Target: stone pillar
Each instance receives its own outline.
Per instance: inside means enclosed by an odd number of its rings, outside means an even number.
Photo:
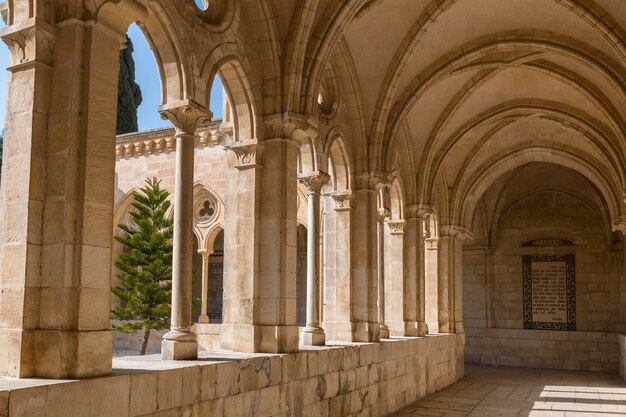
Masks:
[[[413,302],[409,300],[415,293],[414,289],[411,295],[407,294],[407,283],[405,279],[405,267],[406,267],[404,254],[405,236],[405,220],[392,220],[388,219],[386,223],[388,231],[385,235],[385,239],[384,244],[386,247],[384,264],[385,268],[384,279],[385,299],[385,322],[389,329],[389,333],[394,336],[405,336],[405,314],[408,310],[408,306]],[[413,314],[416,308],[413,306]]]
[[[320,257],[320,193],[322,186],[330,180],[329,176],[322,172],[316,172],[306,176],[300,177],[300,182],[305,185],[308,191],[307,253],[307,281],[306,314],[306,327],[302,330],[301,341],[304,345],[325,345],[325,336],[324,331],[320,325],[319,296],[319,291],[321,274],[319,273]]]
[[[192,287],[193,273],[193,191],[194,169],[195,132],[198,125],[210,119],[212,115],[209,110],[190,100],[184,100],[159,107],[162,118],[170,120],[176,129],[176,164],[175,168],[174,211],[172,289],[171,320],[171,330],[164,335],[162,345],[162,359],[167,360],[184,360],[197,358],[198,347],[195,334],[191,330]]]
[[[428,333],[433,334],[439,332],[438,285],[439,276],[438,271],[438,262],[439,240],[437,236],[436,223],[432,215],[427,215],[424,224],[424,265],[425,287],[425,320],[427,325]]]
[[[297,159],[298,145],[290,138],[295,125],[283,115],[274,115],[265,119],[265,138],[262,142],[252,139],[236,142],[229,145],[228,168],[226,175],[225,228],[225,258],[238,260],[225,265],[224,278],[224,318],[222,326],[221,348],[249,352],[292,352],[298,350],[298,328],[296,324],[296,255]]]
[[[352,311],[351,272],[352,260],[351,256],[352,246],[351,234],[352,230],[352,192],[347,190],[330,193],[325,198],[325,206],[324,249],[323,253],[325,273],[324,304],[324,326],[328,340],[352,342]]]
[[[115,128],[120,46],[124,40],[123,31],[104,26],[97,20],[106,18],[107,10],[87,24],[74,16],[54,16],[59,25],[50,25],[49,7],[9,7],[11,25],[2,31],[3,41],[9,46],[10,56],[2,178],[0,192],[0,266],[0,374],[15,377],[81,378],[111,373],[112,343],[110,320],[111,235],[114,194],[115,150]],[[129,24],[118,18],[120,26]]]
[[[262,168],[260,164],[263,150],[263,143],[250,139],[244,141],[236,142],[228,146],[227,161],[227,169],[225,175],[225,202],[224,255],[225,259],[235,259],[237,262],[225,262],[224,267],[224,300],[220,344],[223,349],[247,352],[255,352],[260,348],[256,329],[255,304],[259,270],[258,266],[259,211],[260,172]]]
[[[426,333],[424,302],[425,293],[424,292],[424,261],[423,226],[421,218],[419,216],[417,206],[407,206],[405,211],[406,217],[404,224],[403,249],[404,268],[403,269],[403,291],[404,295],[403,318],[404,336],[424,336]]]
[[[201,310],[200,315],[198,319],[198,323],[204,324],[209,323],[209,318],[207,313],[208,305],[208,286],[209,264],[209,255],[208,251],[203,249],[204,250],[198,250],[198,252],[202,257],[202,289],[201,306]]]
[[[378,316],[380,332],[380,338],[389,338],[389,329],[385,322],[385,276],[384,272],[385,268],[384,265],[385,261],[384,248],[384,221],[385,217],[384,214],[380,214],[377,223],[377,296]]]
[[[386,200],[385,195],[388,190],[385,182],[377,182],[377,187],[379,191],[379,203],[377,221],[377,295],[378,317],[380,332],[380,338],[389,338],[389,329],[386,323],[385,316],[385,227],[385,220],[390,217],[390,211],[386,204]]]
[[[380,340],[380,325],[378,319],[376,256],[377,248],[376,230],[377,218],[377,178],[368,172],[356,173],[355,180],[353,222],[351,243],[352,253],[351,311],[352,341],[359,342],[371,342]]]
[[[464,333],[463,312],[463,240],[467,238],[469,234],[464,228],[457,226],[446,225],[439,228],[439,268],[438,272],[439,276],[439,331],[445,333]]]

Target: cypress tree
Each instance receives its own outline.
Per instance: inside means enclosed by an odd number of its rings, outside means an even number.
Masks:
[[[129,133],[138,131],[137,113],[137,109],[142,102],[142,94],[139,86],[135,81],[135,64],[132,56],[133,48],[132,40],[126,35],[127,44],[127,48],[120,51],[120,67],[118,85],[117,127],[117,134]]]

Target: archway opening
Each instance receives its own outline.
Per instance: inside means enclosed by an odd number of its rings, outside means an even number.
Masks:
[[[480,198],[472,219],[473,241],[466,244],[463,251],[464,291],[463,297],[465,330],[467,335],[466,361],[482,364],[610,371],[617,369],[617,364],[609,352],[614,348],[606,336],[622,325],[619,321],[620,304],[619,297],[621,277],[624,273],[623,239],[619,233],[612,232],[609,211],[602,195],[592,182],[575,170],[551,163],[533,162],[507,172],[491,185]],[[593,344],[579,344],[578,340],[587,341],[596,340]]]
[[[223,280],[224,262],[224,232],[222,229],[215,238],[213,245],[213,252],[209,255],[208,266],[207,313],[210,323],[222,323],[223,313],[223,288],[224,284]]]

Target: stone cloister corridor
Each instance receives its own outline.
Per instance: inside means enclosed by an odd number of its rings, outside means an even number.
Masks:
[[[6,25],[0,36],[10,51],[0,187],[0,417],[388,416],[416,413],[454,416],[492,407],[490,417],[516,404],[518,415],[620,415],[626,368],[626,0],[4,0],[0,14]],[[170,194],[173,229],[171,319],[165,332],[152,332],[147,356],[134,355],[138,336],[114,332],[111,309],[121,303],[110,291],[119,282],[114,261],[124,250],[112,236],[131,223],[132,202],[148,178],[156,177]],[[141,32],[153,56],[161,95],[153,110],[168,126],[116,135],[120,51],[126,51],[129,26]],[[216,79],[223,85],[223,100],[211,100]],[[524,402],[550,404],[551,410],[530,408]],[[599,406],[582,411],[577,404]],[[571,410],[552,407],[573,403]]]
[[[520,368],[488,368],[476,366],[467,369],[465,378],[441,391],[402,409],[393,415],[397,417],[556,417],[591,416],[608,417],[626,416],[626,388],[622,380],[616,375],[598,373]]]

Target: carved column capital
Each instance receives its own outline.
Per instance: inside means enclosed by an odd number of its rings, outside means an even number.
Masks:
[[[619,231],[624,235],[626,236],[626,215],[621,215],[616,217],[613,221],[611,227],[613,232],[614,231]]]
[[[439,228],[439,236],[459,238],[461,240],[468,240],[472,239],[472,233],[468,229],[461,225],[440,225]]]
[[[335,210],[338,211],[352,210],[352,205],[354,194],[349,190],[345,190],[343,191],[338,191],[332,192],[328,194],[335,202]]]
[[[56,28],[49,24],[43,21],[37,21],[36,23],[28,26],[21,25],[11,26],[3,30],[1,35],[3,40],[7,45],[10,52],[9,61],[9,70],[14,70],[20,67],[31,65],[37,63],[51,66],[53,58],[56,39]]]
[[[374,190],[378,191],[382,189],[390,186],[389,176],[385,173],[381,171],[362,171],[355,174],[355,188],[358,190]]]
[[[405,220],[388,220],[386,223],[388,226],[390,230],[390,234],[393,235],[399,235],[404,233]]]
[[[422,217],[420,214],[420,210],[419,205],[415,204],[411,205],[406,205],[404,213],[404,217],[408,219],[422,219]]]
[[[177,134],[187,134],[194,135],[199,125],[209,122],[212,117],[212,112],[205,107],[189,99],[185,99],[159,106],[158,110],[163,120],[168,120],[174,125]]]
[[[328,183],[330,180],[330,176],[323,172],[319,171],[315,171],[308,174],[304,175],[298,177],[299,182],[304,185],[307,189],[309,194],[314,193],[319,194],[324,184]]]
[[[269,139],[274,138],[286,138],[296,140],[298,135],[306,135],[307,137],[314,138],[318,136],[318,123],[308,116],[294,113],[286,113],[282,114],[275,114],[264,118],[264,130],[265,138]]]
[[[234,142],[224,147],[234,153],[237,159],[237,163],[236,168],[243,169],[254,167],[261,167],[260,163],[265,144],[255,139],[250,139],[238,142]]]
[[[432,205],[424,204],[418,204],[414,206],[416,208],[418,216],[422,219],[425,220],[429,218],[436,218],[436,211]]]
[[[437,250],[439,247],[439,239],[436,237],[429,237],[424,239],[425,247],[428,250]]]
[[[378,221],[381,222],[385,222],[386,219],[390,218],[391,214],[391,210],[385,207],[379,207],[377,211]]]

